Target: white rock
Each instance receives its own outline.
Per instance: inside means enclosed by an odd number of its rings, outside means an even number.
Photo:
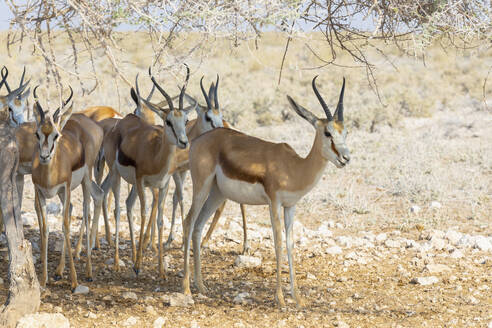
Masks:
[[[429,206],[432,209],[438,209],[442,208],[442,204],[440,202],[436,201],[432,201]]]
[[[358,255],[354,252],[351,252],[347,254],[346,253],[345,258],[348,259],[352,260],[356,260],[358,259]]]
[[[345,226],[341,223],[336,223],[336,228],[341,229],[345,228],[343,227]]]
[[[386,247],[391,248],[399,248],[401,245],[399,241],[391,239],[387,239],[384,243]]]
[[[60,213],[61,212],[61,208],[59,203],[55,202],[49,202],[46,206],[46,212],[47,214],[51,214],[55,215]]]
[[[193,320],[190,325],[190,328],[200,328],[200,327],[197,321]]]
[[[261,258],[252,256],[242,255],[240,255],[236,258],[235,262],[235,266],[239,267],[240,268],[251,268],[260,266],[262,261]]]
[[[454,249],[450,255],[451,258],[456,259],[463,258],[464,256],[463,252],[462,251],[458,249]]]
[[[332,255],[337,255],[342,253],[342,249],[338,246],[334,246],[330,247],[326,249],[325,248],[325,253]]]
[[[70,324],[68,319],[60,313],[40,313],[34,314],[27,315],[21,318],[17,323],[16,328],[47,328],[45,327],[69,328]]]
[[[452,230],[448,230],[445,235],[445,237],[451,244],[455,246],[458,245],[459,242],[463,235],[462,233]]]
[[[463,234],[459,241],[458,242],[457,246],[467,247],[471,247],[474,245],[474,241],[471,236],[467,234]]]
[[[133,292],[124,292],[122,295],[123,299],[130,299],[137,300],[138,298],[138,296]]]
[[[153,324],[153,328],[160,328],[164,327],[165,323],[166,323],[166,319],[162,317],[158,317],[158,318],[154,320]]]
[[[130,327],[136,325],[138,323],[139,319],[139,318],[131,316],[125,320],[122,324],[122,325],[126,327]]]
[[[426,271],[432,274],[437,274],[451,271],[451,269],[447,266],[443,264],[427,264],[424,269]]]
[[[352,237],[348,236],[338,236],[336,239],[337,243],[344,247],[351,248],[353,244],[353,240]]]
[[[164,303],[168,304],[173,307],[187,307],[193,305],[194,305],[194,301],[191,295],[183,295],[185,294],[175,292],[170,294],[161,296],[161,298],[164,302]]]
[[[247,292],[243,292],[236,295],[236,296],[233,300],[233,302],[239,304],[252,303],[252,300],[248,298],[250,298],[250,294]]]
[[[439,280],[437,277],[433,276],[428,276],[430,277],[417,277],[412,279],[410,283],[417,284],[424,286],[434,284],[439,282]]]
[[[474,243],[474,247],[483,251],[492,251],[492,243],[484,236],[476,236],[475,239]]]
[[[85,315],[86,318],[93,319],[97,319],[97,315],[94,313],[90,311]]]
[[[431,241],[432,248],[437,250],[441,250],[445,248],[447,243],[445,239],[441,238],[432,238]]]
[[[387,234],[385,233],[381,233],[377,235],[375,239],[376,241],[376,242],[380,243],[384,242],[387,238]]]
[[[316,276],[313,274],[308,272],[306,276],[306,278],[312,280],[316,280]]]
[[[350,328],[350,326],[346,323],[342,321],[338,321],[336,324],[336,327],[341,328]]]
[[[153,306],[149,305],[145,307],[145,309],[147,313],[149,313],[151,315],[157,315],[157,313]]]
[[[110,258],[104,262],[106,263],[105,264],[109,266],[113,266],[114,262],[114,258]],[[124,261],[120,259],[119,260],[119,266],[121,267],[125,267],[126,265]]]
[[[412,205],[410,209],[410,212],[417,214],[418,213],[422,210],[421,209],[418,205]]]
[[[22,214],[22,221],[24,226],[32,226],[30,227],[37,225],[38,221],[37,219],[37,215],[33,213],[28,212]]]
[[[75,295],[79,295],[88,294],[90,290],[89,287],[82,285],[78,285],[75,289],[72,294]]]
[[[318,229],[319,236],[322,238],[325,237],[331,237],[333,236],[333,232],[330,229],[330,225],[327,223],[329,222],[325,222],[319,226]],[[334,222],[333,225],[334,227]]]
[[[492,328],[492,321],[489,322],[487,327],[490,328]]]

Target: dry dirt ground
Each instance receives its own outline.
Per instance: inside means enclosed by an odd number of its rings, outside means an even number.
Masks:
[[[178,237],[166,255],[168,266],[167,279],[158,277],[155,253],[146,250],[143,269],[137,278],[133,272],[124,201],[120,204],[122,208],[121,230],[123,242],[119,253],[126,266],[116,274],[106,262],[113,257],[114,250],[103,241],[101,249],[93,252],[94,282],[84,282],[85,258],[75,262],[80,282],[91,289],[88,295],[71,295],[67,269],[62,280],[55,282],[52,278],[60,256],[56,246],[62,241],[60,213],[49,214],[50,238],[49,266],[50,282],[43,294],[40,312],[63,313],[73,327],[152,327],[155,321],[168,327],[492,327],[492,124],[490,86],[486,87],[488,110],[482,101],[483,81],[491,64],[492,52],[450,53],[431,48],[424,62],[407,57],[390,48],[387,58],[375,58],[382,103],[369,86],[364,68],[329,67],[315,70],[308,69],[322,64],[297,41],[291,44],[281,85],[277,87],[278,67],[285,45],[267,34],[256,51],[252,42],[233,49],[213,44],[202,65],[199,58],[188,61],[193,73],[190,82],[190,93],[200,97],[198,80],[204,73],[208,82],[217,72],[222,75],[219,95],[225,118],[241,131],[276,142],[288,142],[302,157],[308,153],[314,136],[313,128],[289,109],[284,95],[289,94],[320,117],[322,111],[310,87],[311,77],[320,73],[319,87],[331,109],[335,105],[342,75],[346,76],[345,112],[348,131],[347,143],[353,157],[350,165],[340,170],[329,164],[319,184],[297,204],[295,229],[296,268],[299,287],[306,300],[306,307],[298,310],[289,295],[287,266],[285,257],[282,275],[287,307],[279,310],[274,302],[275,260],[268,208],[247,206],[248,228],[252,256],[262,259],[261,266],[239,269],[234,263],[241,249],[242,234],[239,206],[229,203],[202,259],[203,274],[210,293],[199,296],[193,288],[194,305],[187,307],[170,306],[168,299],[181,290],[182,253]],[[84,98],[76,88],[75,109],[93,105],[110,105],[127,114],[133,107],[125,86],[115,90],[114,76],[101,56],[97,67],[106,77],[94,95]],[[23,63],[34,84],[40,83],[45,73],[42,59],[32,57],[30,50],[9,58],[4,50],[0,56],[14,77],[20,75]],[[33,243],[36,268],[40,272],[38,227],[33,205],[33,190],[30,177],[26,177],[23,211],[27,236]],[[144,73],[151,59],[149,46],[127,36],[136,49],[128,54],[129,74]],[[3,302],[7,294],[7,252],[5,242],[1,241],[0,296]],[[74,213],[72,236],[73,243],[81,221],[81,191],[73,193]],[[171,90],[182,81],[182,74],[173,77],[161,75],[162,84]],[[324,45],[315,46],[316,35],[305,38],[324,57],[329,58],[330,50]],[[190,207],[191,181],[188,177],[185,189],[185,212]],[[138,234],[140,209],[137,201],[134,211]],[[165,209],[166,217],[171,215],[171,199],[168,195]],[[150,89],[148,81],[141,76],[142,89]],[[61,54],[66,50],[66,42],[58,40]],[[52,103],[58,94],[51,89]],[[345,64],[354,64],[341,55]],[[167,218],[165,234],[170,230]],[[124,185],[122,199],[127,196]]]
[[[299,204],[295,229],[297,282],[308,304],[304,309],[297,309],[291,300],[288,290],[288,271],[285,265],[282,273],[288,306],[279,310],[274,302],[275,260],[268,212],[265,207],[247,206],[251,254],[262,259],[261,265],[253,268],[238,268],[233,264],[241,249],[242,232],[239,207],[231,203],[227,206],[220,224],[203,256],[203,274],[209,290],[209,295],[193,295],[195,304],[188,307],[169,306],[168,295],[181,290],[182,253],[178,241],[174,241],[175,248],[166,253],[169,267],[166,279],[158,278],[156,258],[150,249],[146,253],[142,273],[136,278],[131,267],[131,256],[126,217],[122,216],[123,243],[120,255],[126,266],[117,274],[105,263],[115,252],[103,241],[101,249],[93,252],[94,283],[84,282],[84,252],[76,265],[80,282],[90,287],[88,295],[70,295],[67,272],[60,282],[51,281],[43,294],[40,312],[62,312],[74,327],[104,327],[132,325],[150,328],[158,317],[163,317],[166,327],[309,327],[314,326],[333,327],[486,327],[492,319],[492,240],[490,220],[490,194],[491,118],[489,113],[470,111],[457,118],[447,111],[425,119],[406,119],[401,128],[387,130],[387,137],[354,131],[349,137],[353,158],[351,166],[342,171],[329,164],[320,183],[307,198]],[[426,142],[427,137],[435,143],[470,150],[457,156],[468,156],[475,152],[481,153],[473,165],[469,161],[461,174],[482,191],[473,195],[477,203],[473,210],[465,209],[467,202],[435,195],[436,199],[410,203],[405,195],[392,191],[380,192],[371,204],[360,204],[356,201],[338,202],[329,200],[337,188],[349,197],[354,197],[349,181],[358,181],[358,187],[371,192],[386,188],[382,181],[380,186],[371,183],[370,151],[393,152],[387,158],[392,161],[403,160],[409,151],[418,162],[441,161],[433,164],[451,176],[451,167],[463,163],[461,158],[448,160],[451,155],[440,157],[438,152],[419,158],[419,143]],[[27,179],[23,208],[26,221],[35,225],[26,229],[28,238],[35,243],[35,256],[39,258],[38,230],[32,206],[32,187]],[[61,242],[59,214],[49,216],[51,234],[49,271],[52,276],[60,255],[55,246]],[[279,126],[274,132],[267,128],[257,128],[253,134],[272,139],[286,137]],[[451,130],[462,135],[458,139],[446,137],[443,127],[427,136],[432,126],[445,126],[447,121]],[[80,221],[80,195],[76,193],[75,216],[72,232],[74,240]],[[302,153],[308,150],[312,132],[293,145]],[[304,122],[286,126],[296,134],[310,129]],[[406,167],[392,164],[394,172],[388,167],[388,174],[396,178]],[[426,286],[414,280],[423,277],[436,277],[435,281]],[[6,282],[6,250],[5,246],[1,274]],[[185,206],[189,207],[191,187],[187,184]],[[470,185],[463,182],[464,192],[471,192]],[[7,283],[1,289],[2,298],[7,294]],[[461,129],[453,125],[453,119],[456,124],[472,125]],[[392,148],[395,138],[402,149]],[[170,196],[165,213],[170,214]],[[128,297],[126,292],[132,292],[137,295]],[[376,205],[388,210],[375,209]]]

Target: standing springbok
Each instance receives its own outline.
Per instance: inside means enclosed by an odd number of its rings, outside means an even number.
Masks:
[[[102,190],[91,180],[92,169],[103,139],[103,131],[94,121],[82,114],[72,114],[73,103],[69,103],[74,92],[70,87],[71,95],[52,115],[47,116],[40,104],[36,94],[37,86],[34,90],[35,103],[36,135],[38,142],[38,146],[33,155],[32,172],[32,180],[35,187],[35,205],[41,234],[42,274],[40,280],[40,285],[45,286],[48,280],[47,273],[48,231],[45,209],[46,199],[52,198],[57,195],[63,204],[63,229],[65,242],[63,246],[60,262],[55,275],[56,280],[61,279],[65,264],[65,247],[68,253],[72,291],[76,291],[78,284],[72,253],[70,238],[70,210],[71,190],[82,184],[83,196],[83,217],[86,230],[87,261],[86,272],[87,281],[92,281],[91,253],[88,218],[90,206],[90,196],[94,199],[95,218],[99,215],[102,202]]]
[[[175,110],[171,97],[158,85],[149,68],[149,74],[153,83],[167,101],[169,108],[164,108],[151,103],[145,99],[141,98],[145,105],[163,119],[165,126],[150,125],[134,114],[130,114],[121,119],[111,131],[104,137],[103,148],[105,159],[110,169],[110,173],[103,183],[103,189],[106,194],[111,186],[115,199],[115,218],[116,222],[114,270],[119,271],[119,224],[120,220],[119,193],[121,176],[129,183],[136,186],[136,192],[131,192],[126,201],[127,209],[127,215],[131,216],[132,208],[135,202],[137,193],[139,198],[141,211],[141,229],[136,261],[134,265],[134,271],[138,275],[141,263],[143,238],[146,211],[144,187],[159,188],[158,213],[158,225],[162,226],[162,200],[171,175],[170,171],[177,147],[183,149],[188,146],[188,139],[186,135],[186,128],[187,114],[192,108],[183,108],[183,100],[185,91],[189,78],[189,69],[186,65],[187,72],[185,84],[181,89],[179,100],[179,108]],[[162,245],[159,245],[159,272],[164,275],[162,259]]]
[[[327,119],[320,119],[303,107],[296,104],[291,97],[287,97],[293,109],[316,129],[314,142],[310,152],[306,158],[302,158],[286,143],[271,143],[233,130],[222,128],[215,129],[194,140],[190,150],[190,169],[193,182],[193,199],[191,208],[185,220],[185,241],[183,290],[184,294],[191,294],[189,261],[191,237],[193,239],[194,269],[195,284],[201,294],[206,292],[201,273],[200,250],[201,235],[204,225],[211,215],[226,198],[241,203],[255,205],[269,205],[275,247],[277,276],[276,299],[280,307],[286,306],[281,286],[281,272],[280,263],[282,256],[282,228],[280,220],[280,209],[284,207],[284,219],[289,267],[291,292],[298,306],[303,306],[303,301],[298,291],[294,271],[292,226],[293,228],[295,204],[317,184],[328,162],[332,162],[340,169],[350,161],[349,151],[345,143],[346,131],[343,122],[343,99],[345,84],[344,79],[337,107],[333,116],[316,88],[316,76],[312,82],[313,89],[326,114]]]
[[[196,109],[198,118],[187,123],[187,134],[188,138],[191,142],[198,137],[206,132],[219,127],[224,127],[229,128],[229,124],[223,119],[222,113],[219,105],[217,93],[219,82],[219,76],[217,75],[216,82],[211,84],[208,95],[203,85],[203,77],[201,78],[200,83],[201,90],[206,102],[206,106],[197,105]],[[189,157],[189,148],[185,150],[179,150],[175,160],[176,171],[173,175],[176,187],[173,196],[173,204],[171,225],[170,232],[168,239],[164,245],[165,249],[170,247],[170,245],[174,239],[176,210],[179,202],[182,220],[184,224],[184,219],[183,215],[184,211],[183,206],[183,182],[185,181],[187,172],[189,169],[188,163]],[[226,202],[224,202],[216,212],[210,227],[202,243],[206,243],[210,237],[224,209]],[[247,229],[244,205],[240,204],[243,222],[244,238],[243,249],[242,254],[246,253],[248,249],[247,236]],[[147,233],[145,239],[147,241]],[[191,101],[196,101],[192,98]]]

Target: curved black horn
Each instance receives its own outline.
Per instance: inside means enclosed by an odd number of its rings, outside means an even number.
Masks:
[[[4,65],[2,69],[1,70],[1,75],[4,83],[7,89],[8,93],[12,92],[11,91],[10,86],[9,86],[7,81],[8,73],[8,68]]]
[[[202,92],[207,104],[208,109],[211,109],[211,103],[209,98],[203,86],[203,80],[204,76],[203,75],[200,81],[200,85]]]
[[[215,109],[219,109],[218,97],[217,96],[217,91],[219,83],[219,76],[217,73],[216,85],[215,83],[214,93],[214,97]]]
[[[155,85],[152,85],[152,88],[149,94],[146,99],[148,101],[150,101],[156,88]]]
[[[40,116],[40,117],[42,123],[45,119],[45,114],[39,102],[36,91],[39,86],[38,84],[34,89],[33,92],[33,94],[35,102],[36,108]]]
[[[333,117],[328,107],[317,89],[316,84],[316,80],[318,76],[318,75],[314,77],[312,81],[312,87],[328,119],[332,121]]]
[[[4,66],[1,70],[2,81],[0,83],[0,90],[1,88],[5,82],[6,80],[6,76],[4,74],[4,69],[6,69],[6,66]]]
[[[179,110],[182,110],[183,108],[183,99],[185,92],[189,79],[190,74],[190,70],[187,64],[185,62],[186,70],[187,70],[186,79],[184,84],[181,90],[179,98]]]
[[[23,71],[19,85],[19,87],[22,86],[24,80],[26,69],[26,68],[24,65]]]
[[[343,122],[343,103],[345,84],[345,77],[343,77],[343,81],[342,88],[340,94],[339,99],[336,110],[335,111],[334,116],[336,116],[338,121]]]
[[[70,96],[62,103],[62,107],[66,106],[71,100],[73,96],[73,90],[70,84],[69,86],[70,92]]]
[[[166,99],[167,103],[168,102],[169,108],[172,112],[174,109],[173,103],[171,98],[159,85],[156,81],[152,74],[151,69],[151,67],[149,67],[149,76],[150,76],[153,83],[156,87]]]
[[[140,93],[138,83],[138,79],[139,73],[136,74],[135,83],[135,89],[133,88],[131,88],[131,91],[132,97],[135,102],[137,106],[137,108],[140,108],[141,106],[140,97]],[[133,93],[135,93],[135,97],[133,97]],[[155,88],[155,87],[156,86],[152,87]]]

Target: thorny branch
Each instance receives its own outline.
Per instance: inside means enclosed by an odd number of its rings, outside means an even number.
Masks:
[[[377,85],[373,74],[374,66],[365,54],[368,48],[376,47],[375,42],[381,40],[393,43],[409,55],[420,57],[427,46],[437,40],[448,39],[450,45],[457,47],[469,47],[479,44],[491,44],[483,41],[492,39],[492,5],[490,0],[289,0],[192,0],[188,1],[172,0],[165,1],[145,0],[91,1],[69,0],[6,0],[14,17],[7,40],[9,53],[13,43],[21,44],[27,40],[33,43],[35,52],[45,60],[48,83],[53,83],[61,94],[61,71],[77,78],[83,93],[90,93],[96,89],[100,79],[94,62],[101,59],[95,53],[103,53],[108,65],[119,79],[129,84],[122,55],[128,51],[117,32],[122,29],[146,33],[152,45],[152,63],[158,70],[173,69],[198,51],[199,57],[205,56],[202,46],[221,38],[230,40],[233,46],[245,40],[260,40],[263,31],[274,29],[286,37],[286,46],[279,72],[280,79],[289,42],[303,38],[304,33],[320,32],[330,47],[330,58],[325,58],[308,44],[306,50],[311,52],[323,63],[319,66],[338,65],[337,58],[340,52],[349,53],[357,66],[365,66],[370,84],[377,94]],[[71,45],[72,54],[68,60],[55,55],[53,38],[65,37]],[[194,40],[194,44],[177,42],[179,36],[187,32],[198,32],[200,36]],[[89,63],[92,73],[85,72],[81,68],[84,63]],[[287,22],[292,23],[292,28],[285,28]]]

